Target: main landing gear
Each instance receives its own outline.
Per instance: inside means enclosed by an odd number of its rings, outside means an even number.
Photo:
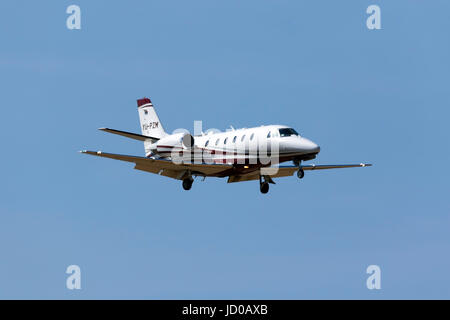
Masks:
[[[269,185],[268,182],[264,182],[260,184],[260,192],[264,194],[268,193],[269,189]]]
[[[260,175],[259,179],[260,181],[260,192],[264,194],[268,193],[269,189],[269,183],[275,184],[275,182],[270,178],[272,177],[263,175],[265,176]]]
[[[190,177],[191,178],[187,178],[183,179],[182,184],[184,190],[190,190],[192,186],[194,180]]]

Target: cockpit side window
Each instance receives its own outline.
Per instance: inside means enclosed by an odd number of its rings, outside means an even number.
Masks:
[[[280,130],[279,128],[280,137],[296,136],[300,136],[299,135],[294,129],[290,128],[281,128]]]

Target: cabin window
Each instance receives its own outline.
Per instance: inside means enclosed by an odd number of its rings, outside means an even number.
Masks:
[[[205,147],[207,147],[209,143],[209,140],[207,140],[205,144]]]
[[[241,139],[241,142],[243,142],[245,138],[245,134],[244,134]]]
[[[225,145],[227,143],[227,139],[229,138],[225,138],[224,143]]]
[[[233,141],[233,143],[235,143],[237,138],[237,136],[234,136]]]
[[[220,139],[221,138],[217,139],[215,145],[217,146],[219,143]]]
[[[254,136],[254,133],[252,133],[250,137],[250,140],[253,140]]]
[[[267,138],[270,138],[271,136],[271,132],[269,131],[267,135]]]

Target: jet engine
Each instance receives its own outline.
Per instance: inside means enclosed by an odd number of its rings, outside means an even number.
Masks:
[[[179,152],[177,153],[189,151],[194,147],[194,137],[189,133],[178,133],[176,134],[168,135],[162,138],[153,144],[152,148],[154,151],[162,156],[171,156],[171,152]]]

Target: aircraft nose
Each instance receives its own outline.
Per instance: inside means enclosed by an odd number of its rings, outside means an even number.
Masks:
[[[311,152],[318,153],[320,152],[320,146],[318,146],[318,145],[314,143],[314,145],[311,150]]]
[[[289,140],[282,141],[282,143],[280,143],[281,149],[285,152],[294,152],[301,153],[305,154],[316,153],[320,152],[320,147],[315,143],[308,139],[301,137],[303,138],[296,137],[295,139],[293,138]]]
[[[316,153],[320,152],[320,147],[315,143],[307,139],[304,139],[303,146],[309,153]]]

